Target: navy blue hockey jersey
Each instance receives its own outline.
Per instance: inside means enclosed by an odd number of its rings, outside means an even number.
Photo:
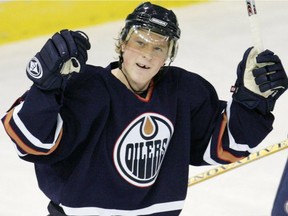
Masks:
[[[34,86],[17,101],[2,119],[6,131],[16,145],[19,156],[23,159],[35,163],[35,168],[40,188],[52,201],[62,207],[67,215],[159,215],[171,216],[180,214],[186,196],[189,165],[220,164],[230,163],[248,155],[253,149],[272,129],[273,115],[262,115],[253,110],[249,110],[232,100],[227,103],[219,99],[212,85],[198,75],[176,67],[165,67],[158,81],[153,83],[144,99],[132,92],[111,73],[111,69],[118,66],[112,62],[107,68],[88,66],[84,72],[72,75],[65,89],[61,94],[54,92],[45,92]]]

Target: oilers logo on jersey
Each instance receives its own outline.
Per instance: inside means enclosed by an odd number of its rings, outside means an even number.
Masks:
[[[155,113],[144,113],[130,123],[123,132],[115,144],[113,157],[115,165],[119,173],[125,180],[134,185],[140,187],[147,187],[152,185],[155,181],[157,177],[166,152],[174,130],[173,125],[170,120],[163,116]]]

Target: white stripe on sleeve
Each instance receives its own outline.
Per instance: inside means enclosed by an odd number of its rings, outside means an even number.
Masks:
[[[13,119],[14,121],[17,126],[28,140],[35,146],[39,148],[47,149],[51,149],[55,144],[58,137],[60,133],[61,129],[63,125],[63,121],[60,115],[61,114],[58,114],[57,119],[57,124],[53,142],[51,143],[43,143],[37,138],[31,134],[19,117],[18,114],[22,107],[24,103],[20,103],[19,105],[15,107],[13,114]]]

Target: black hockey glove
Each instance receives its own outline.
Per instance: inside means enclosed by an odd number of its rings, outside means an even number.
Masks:
[[[77,31],[63,30],[59,32],[55,33],[52,38],[48,40],[41,50],[31,59],[27,66],[26,71],[28,78],[32,80],[37,87],[43,90],[57,90],[64,89],[66,81],[70,73],[75,72],[80,72],[84,67],[88,58],[87,52],[90,48],[90,43],[88,37],[83,32]]]
[[[287,76],[285,72],[279,57],[272,52],[268,50],[266,50],[258,55],[257,51],[253,48],[249,48],[244,54],[242,61],[239,64],[237,70],[237,79],[235,85],[232,90],[234,92],[233,97],[234,100],[244,105],[250,109],[256,109],[265,115],[273,111],[276,100],[287,90],[288,86],[288,81]]]

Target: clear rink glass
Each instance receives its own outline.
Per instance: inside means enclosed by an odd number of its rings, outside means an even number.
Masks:
[[[133,50],[134,51],[144,55],[159,58],[166,60],[168,56],[169,48],[170,41],[168,36],[164,36],[151,31],[152,30],[148,30],[141,28],[141,29],[134,27],[132,27],[130,32],[128,36],[128,40],[126,46],[128,48]]]

